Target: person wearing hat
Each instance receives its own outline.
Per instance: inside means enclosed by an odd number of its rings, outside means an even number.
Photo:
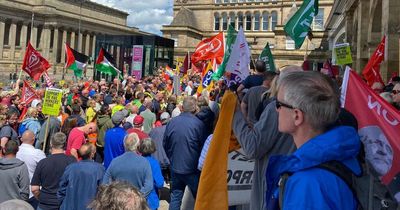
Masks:
[[[149,135],[143,131],[143,127],[144,119],[141,115],[136,115],[133,121],[133,128],[128,129],[127,131],[129,134],[134,133],[136,133],[138,136],[140,140],[142,140],[146,138],[149,138]]]
[[[124,110],[117,111],[111,118],[112,122],[114,125],[114,127],[106,131],[104,138],[104,167],[107,169],[113,159],[121,155],[125,152],[123,144],[124,139],[127,133],[123,127],[125,120],[129,113],[126,109],[122,109]]]

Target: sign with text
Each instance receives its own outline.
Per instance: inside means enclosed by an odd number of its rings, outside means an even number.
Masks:
[[[143,57],[143,45],[134,45],[133,47],[132,64],[131,74],[137,78],[137,79],[141,79],[142,75]]]
[[[62,90],[60,89],[51,88],[47,88],[45,94],[42,110],[42,113],[46,115],[57,116],[59,115],[61,106],[62,104],[61,99],[62,101]]]
[[[345,43],[337,45],[334,48],[335,56],[336,60],[336,64],[339,65],[351,64],[353,62],[351,52],[350,46],[348,43]]]

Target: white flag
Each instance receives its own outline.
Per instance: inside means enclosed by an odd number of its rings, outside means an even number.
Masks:
[[[231,54],[228,62],[226,66],[226,71],[237,75],[243,80],[249,75],[249,71],[250,57],[251,56],[247,41],[246,40],[242,27],[241,26],[237,35],[236,40],[233,45],[232,48]]]

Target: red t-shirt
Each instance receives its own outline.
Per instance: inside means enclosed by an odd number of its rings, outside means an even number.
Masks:
[[[75,149],[78,150],[86,141],[84,132],[80,130],[76,127],[77,128],[73,128],[69,134],[68,138],[67,143],[66,155],[71,155],[71,149]]]
[[[136,128],[131,128],[127,130],[128,134],[135,133],[137,134],[140,140],[142,140],[146,138],[149,138],[149,135],[141,130]]]

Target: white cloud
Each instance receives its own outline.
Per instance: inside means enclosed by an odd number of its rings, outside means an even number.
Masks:
[[[170,24],[173,18],[172,13],[172,0],[90,0],[113,8],[122,10],[130,14],[128,17],[128,26],[138,27],[140,30],[161,35],[161,30],[162,25],[166,25]]]

